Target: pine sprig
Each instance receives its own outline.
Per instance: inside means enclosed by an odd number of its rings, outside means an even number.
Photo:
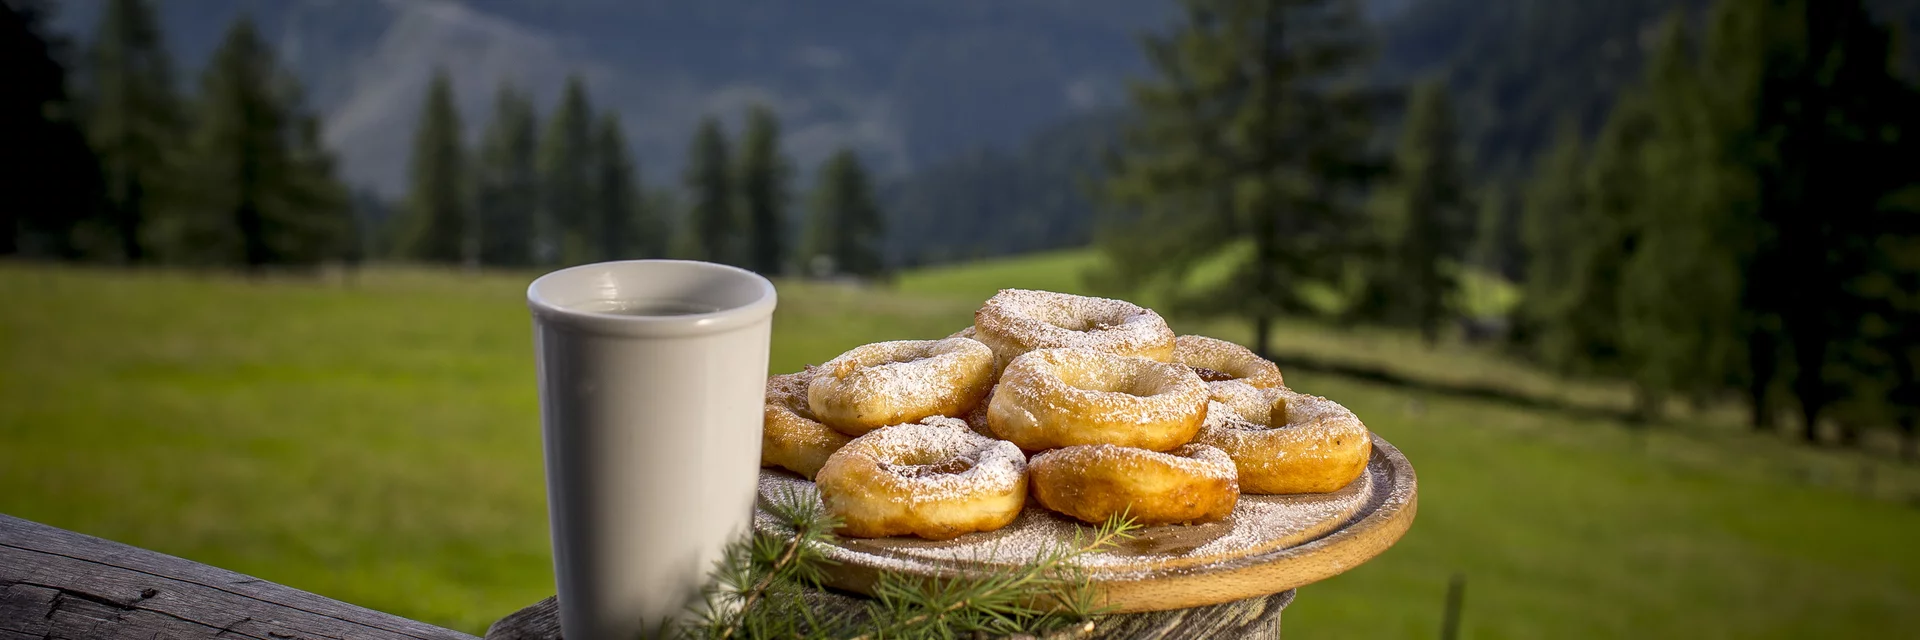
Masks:
[[[1014,571],[964,579],[926,580],[884,571],[875,585],[871,619],[877,624],[855,640],[880,640],[888,638],[952,638],[971,633],[1005,634],[1024,633],[1042,635],[1064,630],[1104,612],[1096,605],[1094,589],[1076,559],[1112,547],[1139,527],[1129,519],[1119,515],[1088,534],[1076,534],[1073,544],[1039,551],[1033,560]]]
[[[1086,636],[1094,630],[1092,619],[1104,613],[1084,569],[1074,562],[1085,555],[1112,547],[1139,527],[1122,515],[1091,531],[1077,534],[1071,544],[1038,552],[1033,560],[1016,570],[965,579],[928,580],[882,571],[874,588],[875,600],[863,620],[845,613],[824,616],[808,600],[821,589],[826,568],[836,563],[822,553],[841,524],[818,501],[789,490],[768,505],[767,512],[792,529],[789,535],[752,534],[729,545],[705,592],[695,620],[681,629],[681,637],[714,640],[773,638],[849,638],[860,640],[951,638],[983,632],[990,634],[1027,634],[1056,638]]]
[[[813,637],[820,631],[842,626],[835,620],[822,618],[802,601],[802,593],[808,589],[819,589],[825,568],[836,563],[822,554],[823,543],[834,540],[832,531],[841,525],[838,519],[825,511],[818,501],[807,499],[790,490],[769,504],[768,513],[793,530],[791,535],[781,536],[753,533],[728,545],[704,594],[694,623],[682,629],[682,637],[727,640],[736,638]]]

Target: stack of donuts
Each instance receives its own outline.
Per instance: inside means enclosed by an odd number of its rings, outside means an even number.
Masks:
[[[1320,493],[1338,490],[1362,474],[1371,449],[1367,429],[1350,411],[1332,401],[1288,390],[1277,366],[1236,344],[1202,336],[1176,336],[1157,312],[1128,302],[1032,290],[1002,290],[976,312],[974,325],[943,339],[881,342],[857,347],[821,365],[767,380],[762,462],[814,479],[826,508],[845,523],[840,533],[857,537],[914,536],[936,540],[1007,526],[1031,498],[1045,508],[1093,524],[1121,514],[1145,525],[1191,524],[1226,519],[1242,494]]]

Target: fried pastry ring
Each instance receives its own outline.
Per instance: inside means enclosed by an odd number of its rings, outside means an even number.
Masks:
[[[819,369],[809,366],[799,372],[769,377],[766,384],[761,453],[761,466],[778,466],[812,479],[832,453],[853,440],[814,419],[807,401],[808,384]]]
[[[912,535],[935,540],[949,539],[968,532],[997,530],[1011,522],[1023,508],[1028,486],[1025,457],[1015,445],[976,434],[957,418],[932,417],[916,423],[887,426],[861,436],[829,457],[815,479],[826,510],[843,520],[842,534],[858,537]]]
[[[1245,347],[1232,342],[1198,335],[1177,336],[1171,361],[1191,367],[1204,381],[1211,382],[1238,380],[1257,388],[1285,387],[1284,380],[1276,364],[1259,356]]]
[[[1042,291],[1009,289],[998,292],[975,313],[975,338],[994,350],[997,367],[1003,368],[1019,355],[1038,349],[1076,347],[1167,362],[1174,351],[1174,333],[1155,311],[1123,301]]]
[[[1207,445],[1189,444],[1164,453],[1110,445],[1073,446],[1036,454],[1029,463],[1032,492],[1038,502],[1049,509],[1089,523],[1102,523],[1120,513],[1143,525],[1184,524],[1215,521],[1225,518],[1233,509],[1240,493],[1233,462],[1223,451]]]
[[[1333,492],[1347,486],[1363,472],[1372,449],[1368,429],[1350,410],[1326,398],[1302,394],[1283,388],[1257,389],[1240,382],[1212,383],[1213,401],[1207,421],[1194,441],[1219,448],[1233,459],[1238,469],[1241,489],[1248,494],[1284,494]]]
[[[1170,450],[1190,442],[1206,418],[1209,390],[1196,374],[1187,366],[1082,349],[1043,349],[1022,354],[1007,366],[988,407],[988,426],[995,435],[1029,451],[1077,445],[1108,444],[1159,451]]]
[[[867,344],[848,351],[822,365],[807,389],[808,406],[819,421],[847,435],[857,436],[882,426],[914,422],[930,416],[960,416],[979,403],[993,382],[993,353],[984,345],[968,338],[951,338],[935,341],[896,341]]]

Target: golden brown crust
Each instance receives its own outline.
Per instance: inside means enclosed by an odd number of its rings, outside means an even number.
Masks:
[[[1166,452],[1191,441],[1205,419],[1209,392],[1196,374],[1186,366],[1082,349],[1042,349],[1023,354],[1007,366],[989,404],[987,419],[992,433],[1030,451],[1077,445],[1108,444]]]
[[[1250,350],[1236,343],[1198,335],[1186,335],[1176,337],[1172,361],[1192,367],[1207,382],[1237,380],[1258,388],[1273,388],[1286,386],[1278,366],[1259,356]]]
[[[993,354],[985,345],[965,337],[932,341],[898,341],[874,343],[857,347],[825,363],[808,386],[808,405],[817,419],[842,433],[857,436],[882,426],[914,422],[930,416],[961,416],[981,401],[993,381]]]
[[[1371,440],[1364,424],[1348,409],[1325,398],[1297,393],[1283,388],[1259,389],[1237,382],[1212,383],[1213,399],[1208,420],[1194,441],[1220,448],[1236,462],[1242,491],[1251,494],[1323,493],[1339,490],[1356,479],[1363,472],[1371,451]]]
[[[995,351],[997,367],[1003,368],[1018,356],[1032,350],[1054,348],[1081,348],[1166,362],[1171,357],[1174,347],[1174,334],[1161,317],[1153,311],[1124,301],[1041,291],[1009,289],[992,296],[975,314],[974,337]]]
[[[1221,520],[1232,511],[1240,493],[1232,461],[1223,452],[1207,445],[1190,444],[1165,453],[1108,445],[1073,446],[1037,454],[1029,463],[1030,482],[1035,499],[1049,509],[1089,523],[1102,523],[1120,513],[1143,525],[1188,524]]]
[[[769,377],[766,385],[761,462],[762,466],[778,466],[812,479],[829,456],[853,439],[813,419],[806,397],[807,386],[817,369],[810,366],[800,372]]]
[[[829,457],[815,480],[825,507],[845,523],[839,533],[860,538],[912,535],[939,541],[971,532],[996,530],[1009,524],[1023,508],[1028,484],[1024,457],[1014,445],[975,434],[955,418],[933,417],[919,423],[888,426],[861,436]]]

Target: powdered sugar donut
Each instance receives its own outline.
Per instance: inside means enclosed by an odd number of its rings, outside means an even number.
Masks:
[[[815,480],[827,510],[843,520],[842,534],[859,537],[913,535],[934,540],[949,539],[968,532],[996,530],[1010,523],[1022,510],[1027,490],[1026,459],[1013,444],[978,435],[957,418],[933,417],[917,423],[886,426],[859,437],[829,457]]]
[[[1364,425],[1350,410],[1326,398],[1297,393],[1284,388],[1259,389],[1237,382],[1214,383],[1208,419],[1194,441],[1219,448],[1233,459],[1239,471],[1241,490],[1251,494],[1330,493],[1348,485],[1363,472],[1371,451],[1370,435]]]
[[[1106,444],[1164,451],[1189,443],[1206,417],[1209,390],[1196,374],[1187,366],[1082,349],[1044,349],[1028,352],[1014,359],[1006,368],[990,402],[987,415],[989,427],[995,435],[1030,451],[1077,445]]]
[[[1037,454],[1029,463],[1034,498],[1045,507],[1088,523],[1102,523],[1118,513],[1144,525],[1197,523],[1221,520],[1233,510],[1240,492],[1232,459],[1217,448],[1191,443],[1165,453],[1108,445],[1073,446]]]
[[[993,380],[993,354],[984,344],[965,338],[952,338],[936,341],[898,341],[874,343],[855,348],[825,363],[808,386],[808,406],[819,421],[845,434],[857,436],[881,426],[914,422],[929,416],[961,416],[983,399]]]
[[[812,479],[829,455],[853,440],[814,419],[807,402],[807,388],[818,369],[808,366],[800,372],[770,377],[766,383],[765,404],[763,414],[762,465],[781,467]]]
[[[1174,334],[1161,317],[1151,310],[1124,301],[1041,291],[1009,289],[1000,291],[975,312],[975,338],[995,351],[997,365],[1003,368],[1018,356],[1032,350],[1052,348],[1081,348],[1166,362],[1174,350]]]
[[[1198,335],[1177,336],[1171,361],[1192,367],[1202,379],[1208,382],[1239,380],[1257,388],[1285,387],[1278,365],[1259,356],[1243,346],[1232,342]]]

